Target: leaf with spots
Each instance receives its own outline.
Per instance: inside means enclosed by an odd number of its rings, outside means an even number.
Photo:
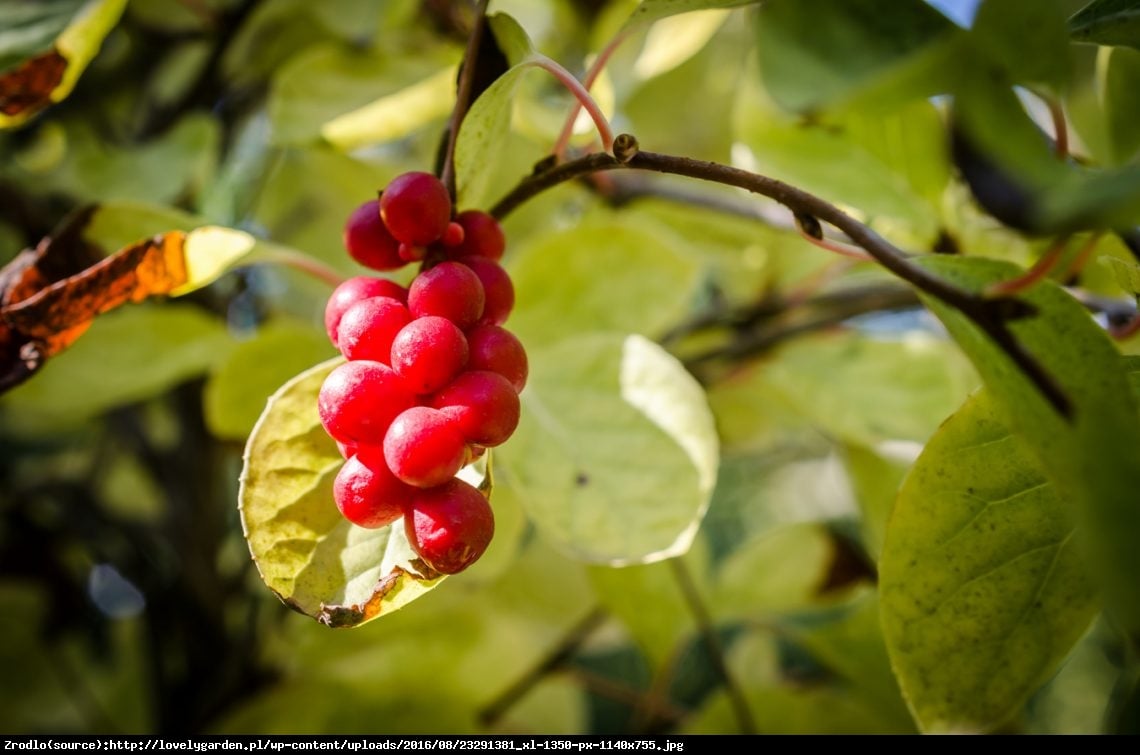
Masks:
[[[881,618],[894,670],[919,726],[927,732],[988,731],[1004,722],[1051,676],[1096,615],[1101,605],[1093,582],[1088,576],[1077,544],[1072,509],[1040,470],[1030,450],[1006,425],[993,394],[983,389],[966,402],[931,439],[901,488],[889,523],[880,565]]]
[[[118,21],[126,5],[126,0],[45,0],[41,2],[7,2],[0,5],[0,129],[19,126],[44,108],[65,98],[73,89],[80,75],[99,50],[104,39]]]
[[[317,365],[287,381],[270,399],[247,442],[239,492],[240,519],[252,556],[264,582],[286,605],[331,627],[353,627],[395,611],[434,588],[445,578],[417,558],[406,538],[402,519],[387,527],[369,530],[352,524],[341,516],[333,499],[333,481],[343,462],[334,442],[323,429],[318,416],[317,395],[326,375],[342,361],[339,357]],[[460,475],[490,495],[490,477],[470,466]]]

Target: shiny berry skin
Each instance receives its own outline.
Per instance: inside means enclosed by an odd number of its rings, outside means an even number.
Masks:
[[[490,214],[477,210],[467,210],[458,214],[456,221],[464,230],[464,239],[452,253],[454,257],[478,256],[495,261],[501,260],[505,250],[505,237],[499,224]]]
[[[358,360],[338,365],[326,378],[318,394],[318,411],[323,427],[333,439],[346,444],[378,444],[382,442],[390,424],[399,414],[415,404],[415,398],[402,379],[390,367],[374,361]]]
[[[507,379],[497,373],[487,371],[463,372],[448,386],[432,396],[429,403],[453,421],[468,442],[484,446],[496,446],[506,441],[517,427],[520,416],[520,403],[517,392]]]
[[[410,172],[398,176],[383,190],[379,202],[380,213],[391,235],[401,242],[418,246],[429,244],[441,239],[451,221],[451,201],[446,187],[433,174],[422,172]]]
[[[411,321],[411,315],[404,305],[390,297],[372,297],[353,304],[343,315],[338,326],[336,342],[342,354],[349,360],[370,360],[389,365],[392,342],[401,329]]]
[[[465,336],[453,322],[441,317],[429,316],[415,319],[398,332],[392,344],[391,353],[391,365],[413,392],[420,395],[432,393],[447,385],[466,365],[468,357],[468,346]]]
[[[414,495],[405,516],[405,530],[408,541],[419,556],[436,571],[445,574],[454,574],[465,570],[484,553],[494,534],[494,520],[491,508],[485,497],[474,487],[459,479],[453,479],[442,485],[421,491]]]
[[[407,289],[387,279],[364,276],[357,276],[345,280],[335,288],[326,304],[324,319],[326,330],[332,343],[337,346],[336,333],[341,319],[346,310],[354,304],[364,299],[377,296],[386,296],[407,304]]]
[[[421,488],[427,488],[442,484],[453,477],[468,459],[466,440],[454,422],[441,412],[430,407],[416,406],[403,411],[391,424],[383,442],[384,458],[393,474],[405,483]]]
[[[403,515],[405,506],[410,503],[414,489],[397,479],[384,464],[367,466],[358,457],[354,456],[347,460],[335,478],[333,491],[336,504],[342,515],[353,524],[366,528],[379,528],[391,524]]]
[[[344,245],[350,256],[360,264],[376,270],[394,270],[402,267],[405,263],[398,253],[399,243],[386,228],[380,214],[378,200],[371,200],[361,205],[350,214],[343,232]]]
[[[507,272],[496,262],[478,257],[471,257],[461,260],[461,264],[472,270],[480,280],[484,291],[484,309],[479,324],[502,325],[507,319],[514,306],[515,296],[513,285]]]
[[[498,326],[480,325],[466,333],[469,352],[467,366],[469,370],[488,370],[504,376],[519,393],[525,386],[529,372],[528,359],[523,345],[512,333]]]
[[[415,318],[433,315],[447,318],[463,331],[477,323],[483,315],[485,295],[479,276],[470,268],[458,262],[443,262],[418,275],[409,288],[408,307]]]

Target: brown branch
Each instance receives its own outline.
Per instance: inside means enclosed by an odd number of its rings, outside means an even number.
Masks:
[[[475,63],[486,26],[486,11],[489,0],[479,0],[474,23],[470,34],[457,84],[456,102],[452,112],[448,128],[448,137],[441,174],[441,178],[454,202],[456,195],[456,180],[454,158],[460,125],[471,103],[476,69]]]
[[[597,172],[626,168],[678,175],[732,186],[765,196],[787,207],[796,215],[813,217],[838,229],[892,273],[921,291],[958,310],[993,340],[1029,379],[1058,413],[1067,418],[1071,417],[1072,407],[1062,388],[1034,357],[1017,342],[1008,329],[1007,322],[1033,313],[1033,308],[1025,302],[1010,298],[993,298],[971,292],[952,284],[913,262],[910,257],[870,228],[823,199],[778,180],[714,162],[650,152],[640,151],[622,163],[606,153],[596,153],[540,170],[523,180],[491,209],[491,214],[501,219],[530,198],[560,183]]]

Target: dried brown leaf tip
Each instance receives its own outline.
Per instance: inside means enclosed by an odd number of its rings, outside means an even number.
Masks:
[[[25,114],[32,114],[51,104],[51,96],[62,81],[69,62],[54,48],[47,52],[28,59],[19,66],[0,75],[0,113],[10,117]]]

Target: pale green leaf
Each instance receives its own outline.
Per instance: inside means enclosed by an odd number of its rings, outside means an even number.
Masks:
[[[760,3],[760,0],[642,0],[626,22],[626,28],[655,22],[673,15],[702,10],[732,8]]]
[[[686,312],[698,281],[699,268],[670,234],[648,223],[637,223],[632,217],[614,216],[581,223],[562,232],[544,234],[533,243],[518,249],[509,266],[516,292],[516,304],[509,326],[526,345],[550,343],[587,330],[618,330],[656,336]]]
[[[1069,19],[1069,28],[1073,38],[1080,41],[1108,45],[1125,45],[1140,49],[1140,5],[1134,0],[1095,0]]]
[[[873,446],[884,441],[901,440],[924,441],[977,384],[977,377],[959,351],[949,342],[921,332],[912,332],[894,340],[877,339],[850,332],[814,336],[798,339],[778,351],[767,367],[767,382],[826,433],[843,440]]]
[[[1135,483],[1140,471],[1140,415],[1115,346],[1080,303],[1055,284],[1043,283],[1022,296],[1039,310],[1039,314],[1010,324],[1013,335],[1059,385],[1071,407],[1071,418],[1063,418],[1006,355],[956,311],[932,300],[928,303],[976,366],[1011,430],[1026,442],[1032,457],[1053,483],[1059,495],[1074,507],[1079,545],[1093,572],[1107,590],[1111,612],[1127,627],[1140,629],[1140,601],[1132,576],[1140,572],[1140,510],[1136,508]],[[923,266],[956,284],[974,290],[1021,273],[1015,266],[988,260],[939,257],[922,258]]]
[[[226,359],[211,374],[205,386],[203,398],[205,420],[210,431],[219,438],[243,440],[248,436],[264,409],[266,400],[288,379],[318,362],[329,359],[336,353],[323,331],[300,323],[284,321],[270,323],[260,328],[251,339],[238,343]]]
[[[320,129],[320,134],[326,141],[343,150],[350,150],[363,145],[384,142],[404,137],[426,124],[445,118],[452,109],[457,69],[451,66],[437,73],[327,121]]]
[[[826,528],[817,523],[802,523],[777,527],[758,533],[736,548],[719,567],[715,579],[715,587],[709,598],[710,608],[719,619],[748,619],[806,607],[815,602],[825,583],[834,555],[834,546]]]
[[[648,79],[671,70],[688,60],[705,46],[728,19],[729,10],[713,10],[661,20],[650,29],[640,53],[632,69],[641,78]]]
[[[195,306],[178,304],[127,306],[97,318],[90,328],[70,348],[47,361],[35,377],[0,398],[0,411],[5,429],[23,433],[56,430],[79,424],[116,406],[146,399],[205,372],[226,356],[232,344],[223,322]]]
[[[1140,147],[1140,131],[1134,127],[1140,116],[1140,51],[1122,47],[1102,48],[1098,53],[1097,71],[1103,105],[1105,122],[1113,164],[1120,165],[1132,158]]]
[[[1025,443],[1009,431],[992,392],[982,391],[970,399],[932,438],[903,486],[889,524],[880,567],[883,624],[896,673],[918,722],[926,732],[987,731],[1004,722],[1050,677],[1101,607],[1078,547],[1072,509],[1042,472]]]
[[[877,561],[880,556],[890,513],[893,507],[902,481],[922,448],[918,442],[884,442],[872,449],[855,444],[846,444],[842,451],[845,467],[850,478],[861,516],[860,520],[863,542],[870,556]]]
[[[317,394],[327,374],[340,362],[339,358],[319,364],[287,381],[269,400],[246,445],[239,495],[240,518],[251,553],[265,584],[289,607],[334,627],[355,626],[397,610],[437,586],[444,577],[423,566],[406,539],[402,519],[386,527],[371,530],[355,526],[341,516],[332,498],[332,483],[343,462],[335,443],[322,428],[317,411]]]
[[[1104,256],[1101,261],[1110,266],[1117,281],[1122,289],[1140,297],[1140,265],[1131,260],[1110,256]]]
[[[686,552],[709,502],[715,482],[718,448],[715,428],[701,388],[676,360],[644,337],[594,333],[571,338],[540,348],[531,348],[531,375],[522,396],[523,416],[516,434],[501,450],[496,459],[509,471],[532,520],[549,538],[575,557],[592,562],[619,565],[651,562]]]

